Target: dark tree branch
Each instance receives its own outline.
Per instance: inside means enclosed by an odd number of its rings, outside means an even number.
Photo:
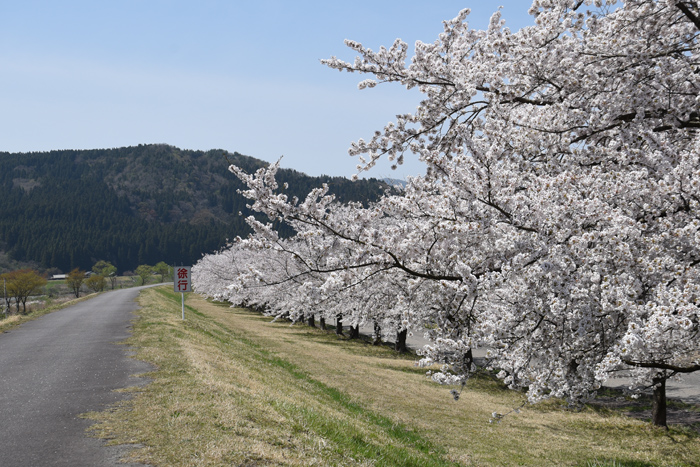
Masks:
[[[690,8],[685,4],[688,3],[693,4],[697,8],[696,2],[679,2],[675,4],[679,10],[695,25],[700,31],[700,18],[692,12]]]
[[[672,371],[676,373],[691,373],[700,370],[700,364],[696,364],[688,366],[683,366],[673,365],[665,363],[659,362],[638,362],[630,360],[623,360],[624,363],[631,366],[642,368],[652,368],[657,369],[668,370]]]

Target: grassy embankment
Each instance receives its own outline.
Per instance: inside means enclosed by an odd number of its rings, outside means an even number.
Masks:
[[[127,343],[137,349],[137,358],[156,364],[158,369],[149,375],[154,381],[144,388],[130,388],[134,396],[108,411],[86,415],[96,421],[92,434],[109,439],[112,444],[131,443],[138,445],[128,459],[159,466],[258,465],[304,465],[443,466],[451,465],[662,466],[696,465],[700,460],[700,435],[687,426],[665,431],[610,411],[586,409],[580,412],[568,411],[554,403],[525,408],[519,413],[506,416],[500,424],[488,424],[492,412],[507,412],[523,403],[523,395],[506,389],[487,375],[472,379],[456,402],[445,388],[430,382],[415,364],[416,356],[401,356],[384,347],[340,339],[331,333],[271,320],[249,311],[206,302],[194,294],[187,298],[187,321],[180,320],[180,297],[163,287],[142,292],[140,316]]]

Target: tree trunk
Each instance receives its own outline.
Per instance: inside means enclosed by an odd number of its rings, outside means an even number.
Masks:
[[[323,330],[327,330],[326,329],[325,317],[320,317],[319,323],[319,327]]]
[[[307,322],[309,327],[315,327],[315,314],[314,316],[313,314],[308,317],[308,321]]]
[[[407,329],[398,332],[397,335],[395,346],[395,350],[401,353],[405,353],[408,351],[406,343],[407,335]]]
[[[373,345],[379,345],[382,343],[381,338],[381,328],[378,322],[374,321],[374,328]]]
[[[343,335],[342,328],[343,330],[342,319],[342,314],[337,314],[336,319],[336,334],[341,336]]]
[[[471,348],[469,348],[469,349],[464,357],[464,362],[467,375],[471,374],[474,361],[473,356],[473,352]]]
[[[357,326],[351,326],[350,336],[350,339],[356,339],[360,337],[359,329],[359,325],[355,325]]]
[[[667,427],[667,412],[666,389],[666,379],[665,375],[653,379],[654,387],[653,392],[652,423],[656,426]]]
[[[7,296],[5,296],[4,299],[5,303],[4,310],[5,317],[7,317],[10,313],[11,315],[11,298]]]

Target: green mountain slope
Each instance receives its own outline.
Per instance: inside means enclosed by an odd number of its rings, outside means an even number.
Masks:
[[[44,268],[56,268],[67,271],[75,267],[88,269],[99,259],[109,260],[121,271],[134,269],[138,265],[164,261],[174,264],[192,264],[203,254],[219,249],[231,238],[249,233],[244,218],[250,214],[244,198],[236,192],[244,186],[226,169],[231,162],[251,172],[267,164],[257,159],[221,150],[201,151],[184,150],[161,144],[98,150],[66,150],[36,153],[0,153],[0,251],[6,251],[14,260],[35,262]],[[303,197],[313,188],[327,182],[340,201],[372,201],[388,186],[376,180],[351,181],[341,177],[311,177],[291,169],[281,169],[277,177],[280,184],[287,182],[289,195]]]

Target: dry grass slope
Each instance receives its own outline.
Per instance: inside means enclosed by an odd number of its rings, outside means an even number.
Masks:
[[[555,403],[525,408],[518,414],[509,415],[500,424],[488,424],[492,412],[507,412],[524,402],[521,394],[505,390],[488,376],[473,379],[456,402],[445,388],[430,382],[411,356],[402,357],[385,348],[339,339],[331,333],[271,320],[249,311],[211,303],[191,294],[187,300],[187,321],[180,320],[179,296],[159,287],[142,292],[140,317],[127,344],[137,348],[137,358],[156,364],[158,370],[149,375],[154,381],[145,388],[133,388],[134,397],[105,412],[88,414],[96,423],[91,431],[115,444],[128,443],[140,446],[132,451],[129,460],[160,466],[278,465],[319,466],[371,465],[376,466],[520,465],[543,466],[668,466],[697,465],[700,458],[700,436],[690,428],[673,428],[667,432],[611,411],[567,411]]]

